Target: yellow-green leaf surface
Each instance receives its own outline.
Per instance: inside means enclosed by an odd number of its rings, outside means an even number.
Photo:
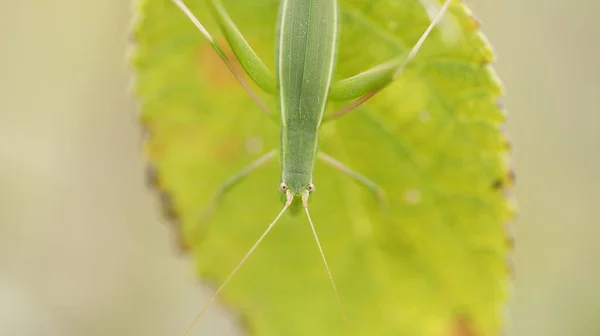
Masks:
[[[505,226],[514,212],[505,194],[511,183],[507,141],[501,131],[505,116],[497,101],[503,89],[489,64],[494,57],[473,16],[458,0],[451,5],[444,27],[459,33],[452,36],[436,28],[417,57],[394,84],[360,108],[343,117],[322,126],[320,148],[380,184],[385,190],[389,206],[383,209],[370,192],[337,171],[317,161],[314,180],[317,189],[310,201],[312,216],[341,295],[353,335],[444,336],[500,336],[510,271],[507,264],[511,244]],[[133,57],[147,156],[152,168],[153,181],[163,193],[164,207],[195,261],[201,278],[214,285],[222,282],[282,207],[278,186],[281,174],[277,159],[249,176],[226,196],[210,221],[199,227],[197,218],[221,183],[267,151],[278,146],[279,126],[255,106],[194,26],[169,0],[142,0],[138,2],[134,33],[136,44]],[[305,216],[284,216],[222,293],[219,300],[242,317],[250,335],[347,335],[340,312]],[[345,78],[397,56],[406,54],[430,22],[422,0],[341,0],[342,20],[336,78]],[[273,70],[277,0],[229,0],[223,4],[257,52]],[[188,5],[215,36],[221,36],[203,0],[187,0]],[[264,96],[273,107],[274,97]]]

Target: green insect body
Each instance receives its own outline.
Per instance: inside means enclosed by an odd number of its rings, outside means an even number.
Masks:
[[[246,73],[263,91],[277,96],[280,118],[273,118],[280,126],[280,163],[282,171],[280,189],[285,201],[285,206],[240,262],[220,286],[188,329],[187,335],[195,323],[206,311],[211,303],[288,208],[292,214],[304,208],[331,282],[344,320],[346,319],[342,303],[308,211],[308,197],[315,189],[313,182],[313,170],[316,160],[320,159],[369,189],[383,202],[382,189],[369,179],[359,174],[327,154],[318,152],[319,128],[322,122],[340,117],[369,99],[397,77],[405,66],[414,56],[431,30],[438,22],[452,0],[446,0],[421,38],[406,57],[398,57],[352,77],[333,82],[339,23],[339,10],[337,0],[281,0],[277,31],[275,76],[252,49],[220,3],[216,0],[207,0],[229,45]],[[172,0],[200,30],[243,87],[264,111],[274,116],[236,71],[232,62],[210,34],[181,0]],[[232,187],[251,172],[275,157],[276,151],[271,151],[228,180],[216,194],[215,203]],[[357,99],[331,116],[324,117],[327,101],[347,101]]]
[[[326,100],[333,73],[337,32],[337,1],[325,0],[302,1],[282,0],[278,41],[277,66],[277,81],[279,89],[279,104],[282,121],[281,126],[281,152],[282,180],[281,187],[284,192],[288,190],[297,198],[313,191],[312,174],[317,152],[318,132],[325,110]]]

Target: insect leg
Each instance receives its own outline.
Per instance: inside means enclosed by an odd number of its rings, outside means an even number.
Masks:
[[[446,0],[437,13],[432,19],[430,24],[413,47],[405,58],[392,60],[355,76],[332,84],[330,90],[331,100],[345,100],[359,98],[331,115],[324,118],[324,121],[332,120],[340,117],[351,111],[375,95],[400,75],[408,63],[414,58],[433,29],[441,20],[444,14],[447,10],[452,0]]]
[[[216,209],[219,205],[223,197],[237,185],[247,176],[259,168],[271,161],[275,156],[277,152],[277,148],[266,153],[238,172],[230,177],[217,189],[210,202],[202,211],[199,217],[199,224],[206,223],[214,213]],[[198,227],[203,227],[203,225],[198,225]]]
[[[370,69],[348,78],[337,81],[332,83],[328,95],[328,100],[333,101],[347,101],[359,98],[372,91],[376,88],[380,88],[384,87],[392,81],[395,72],[405,61],[406,57],[399,57],[378,65]]]
[[[363,186],[373,193],[376,198],[381,205],[387,205],[387,201],[385,195],[384,189],[382,188],[376,183],[370,179],[363,175],[355,171],[346,165],[329,155],[322,152],[318,152],[317,156],[321,161],[343,173]]]
[[[218,0],[209,0],[208,2],[213,12],[228,43],[241,65],[252,80],[263,90],[268,93],[272,94],[276,94],[275,77],[255,52],[246,40],[233,21]]]
[[[217,54],[228,68],[244,89],[263,111],[270,115],[273,113],[270,110],[246,82],[242,76],[236,69],[233,63],[213,37],[199,21],[185,4],[182,0],[171,0],[195,25],[201,32],[209,42]]]

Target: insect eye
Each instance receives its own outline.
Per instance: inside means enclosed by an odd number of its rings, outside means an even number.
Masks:
[[[313,185],[312,183],[308,185],[307,189],[309,193],[311,193],[315,191],[315,188],[314,183]]]
[[[289,189],[286,183],[285,182],[281,182],[279,186],[281,192],[285,192]]]

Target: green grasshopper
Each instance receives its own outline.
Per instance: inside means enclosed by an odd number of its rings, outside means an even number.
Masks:
[[[279,123],[281,128],[279,149],[282,172],[279,188],[285,200],[283,208],[213,295],[186,331],[187,336],[195,324],[203,315],[217,296],[277,222],[288,209],[294,214],[303,208],[306,214],[335,294],[343,320],[347,320],[343,305],[308,209],[308,198],[316,190],[313,181],[313,169],[317,158],[339,170],[374,192],[380,201],[384,202],[383,189],[366,177],[361,175],[327,154],[318,151],[319,128],[322,122],[338,118],[351,111],[372,97],[399,76],[406,65],[414,57],[429,34],[441,19],[452,0],[446,0],[433,17],[429,26],[406,57],[394,59],[349,78],[336,82],[332,81],[336,55],[339,25],[339,6],[337,0],[282,0],[280,4],[277,31],[275,76],[252,49],[220,3],[216,0],[206,0],[213,12],[231,49],[248,76],[264,91],[278,97]],[[268,114],[273,115],[236,69],[233,63],[216,41],[181,0],[172,0],[197,27],[210,43],[218,55],[254,101]],[[276,157],[277,149],[264,155],[225,182],[215,196],[216,203],[232,187],[253,171]],[[328,100],[335,101],[353,101],[327,118],[323,114]]]

